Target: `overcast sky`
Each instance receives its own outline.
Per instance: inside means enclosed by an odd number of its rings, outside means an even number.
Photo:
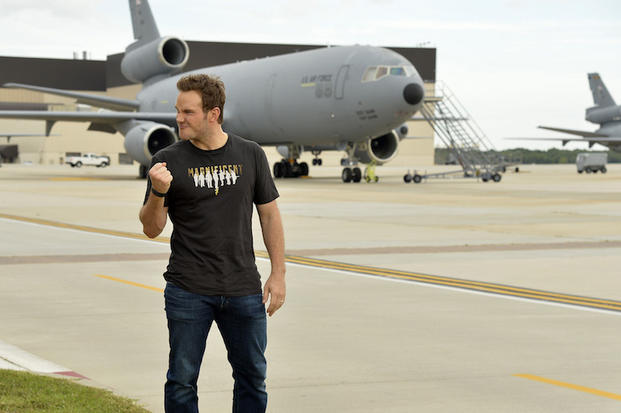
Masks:
[[[621,103],[621,2],[612,0],[568,1],[557,0],[437,1],[370,0],[296,1],[275,0],[258,2],[245,0],[176,2],[161,0],[150,0],[151,6],[161,34],[178,36],[187,40],[345,45],[354,44],[409,47],[424,46],[437,48],[437,78],[449,86],[498,149],[520,146],[534,148],[560,147],[561,144],[506,141],[502,137],[523,136],[555,137],[556,133],[537,130],[537,124],[590,130],[596,126],[584,121],[584,109],[593,104],[586,76],[587,72],[599,72],[617,103]],[[122,52],[133,39],[127,0],[0,0],[0,56],[72,58],[74,51],[87,50],[91,58],[104,60],[107,55]],[[569,144],[568,148],[585,148],[586,144]]]

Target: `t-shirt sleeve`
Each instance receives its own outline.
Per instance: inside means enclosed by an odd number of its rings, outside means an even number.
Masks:
[[[256,145],[255,152],[256,178],[255,182],[253,202],[258,205],[269,203],[279,197],[279,194],[272,178],[266,155],[262,148],[258,145]]]
[[[151,192],[152,185],[148,173],[147,174],[147,185],[145,195],[143,202],[143,205],[146,204]],[[150,168],[149,166],[148,170],[149,170],[157,163],[162,161],[156,155],[152,157]],[[165,197],[164,206],[167,207],[168,205],[168,196]]]

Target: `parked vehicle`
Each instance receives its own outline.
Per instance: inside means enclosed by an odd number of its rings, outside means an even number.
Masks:
[[[607,153],[578,153],[576,160],[576,164],[578,173],[596,173],[600,170],[603,174],[607,172],[606,166],[607,162]]]
[[[80,156],[70,156],[65,159],[65,163],[69,164],[73,167],[80,167],[83,165],[101,167],[105,167],[110,165],[110,158],[107,156],[100,156],[93,153],[87,153]]]

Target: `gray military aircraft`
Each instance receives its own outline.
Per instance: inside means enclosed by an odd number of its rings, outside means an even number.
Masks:
[[[35,137],[50,136],[48,135],[40,134],[16,133],[0,133],[0,137],[4,137],[7,138],[7,143],[10,143],[11,138],[18,137]]]
[[[621,152],[621,105],[617,105],[605,85],[598,73],[589,73],[588,77],[590,88],[592,92],[595,106],[586,109],[585,120],[597,124],[601,127],[594,132],[544,126],[538,126],[538,128],[581,136],[581,138],[562,137],[558,138],[510,138],[517,140],[538,140],[561,141],[564,147],[570,141],[588,142],[590,148],[596,143],[608,147],[616,152]]]
[[[314,164],[321,165],[320,152],[328,150],[346,151],[342,176],[344,182],[360,182],[362,173],[357,163],[380,165],[395,158],[400,142],[408,132],[404,123],[422,106],[424,97],[423,81],[411,62],[397,53],[383,48],[364,46],[331,47],[205,68],[180,74],[189,56],[189,47],[178,37],[160,36],[147,0],[129,0],[135,41],[127,47],[121,65],[122,74],[130,80],[144,85],[135,100],[122,99],[14,83],[4,85],[75,98],[79,102],[102,108],[99,112],[70,112],[0,111],[0,118],[45,119],[47,134],[56,121],[90,122],[89,130],[123,134],[125,147],[130,156],[141,164],[140,175],[145,178],[153,154],[178,140],[175,121],[176,81],[187,73],[204,73],[219,76],[226,85],[227,101],[224,113],[224,130],[255,141],[260,144],[276,146],[283,160],[274,164],[274,177],[295,177],[308,175],[308,164],[297,161],[303,151],[310,151],[315,155]]]

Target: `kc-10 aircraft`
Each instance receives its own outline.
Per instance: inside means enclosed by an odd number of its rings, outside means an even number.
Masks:
[[[588,73],[588,79],[595,106],[586,109],[585,119],[590,122],[601,126],[597,130],[593,132],[554,127],[542,126],[538,128],[549,130],[575,135],[582,136],[579,138],[563,137],[555,138],[511,138],[517,140],[546,140],[561,141],[564,147],[569,141],[588,142],[590,148],[597,143],[606,146],[615,151],[621,152],[621,105],[617,105],[605,85],[603,81],[598,73]]]
[[[177,94],[176,83],[179,78],[189,73],[202,73],[219,76],[225,84],[227,98],[224,110],[223,129],[263,145],[275,145],[284,159],[274,164],[274,177],[295,177],[308,175],[308,164],[297,161],[303,151],[310,151],[315,155],[314,164],[321,164],[320,153],[326,150],[345,151],[342,176],[344,182],[360,182],[362,173],[357,163],[380,165],[396,157],[400,141],[407,135],[406,121],[422,106],[424,98],[423,81],[411,62],[397,53],[387,49],[367,46],[330,47],[206,68],[180,74],[188,60],[189,48],[184,41],[176,37],[160,35],[147,0],[129,0],[135,42],[127,46],[120,69],[126,78],[143,85],[135,100],[123,99],[8,82],[4,87],[23,88],[73,98],[78,102],[101,108],[99,112],[0,111],[0,118],[45,119],[48,134],[56,121],[90,122],[89,130],[123,134],[126,152],[140,164],[140,175],[146,178],[152,155],[159,150],[177,141],[175,103]]]

